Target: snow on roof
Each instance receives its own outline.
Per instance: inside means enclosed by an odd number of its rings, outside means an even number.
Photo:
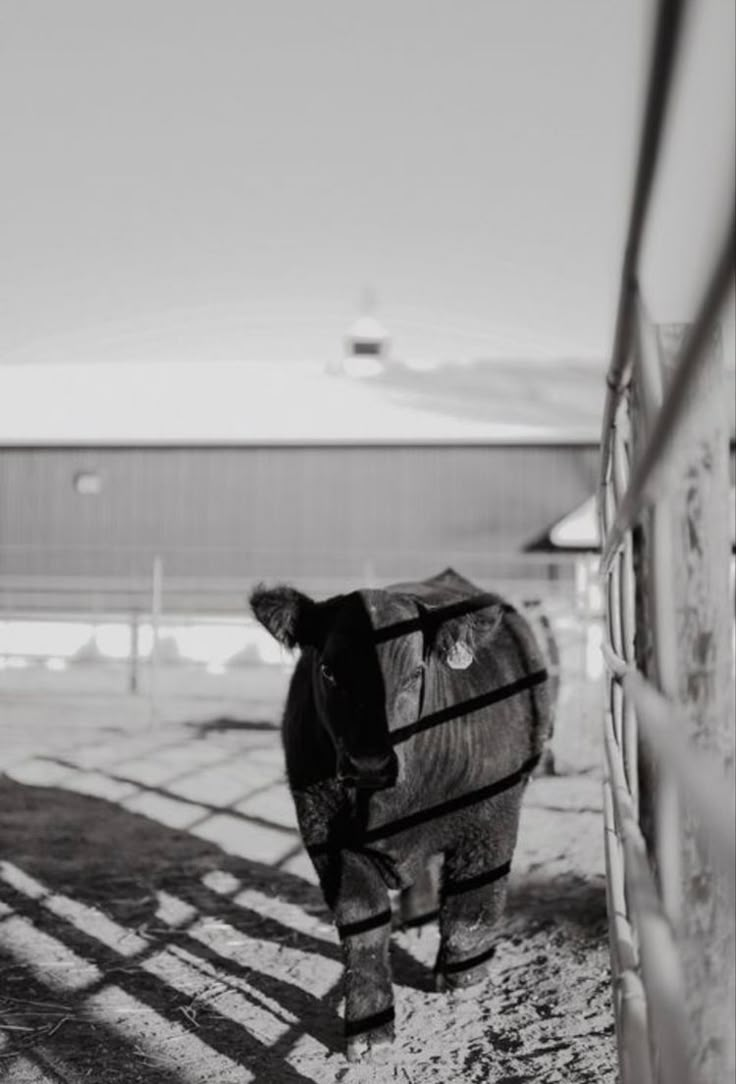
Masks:
[[[559,520],[548,532],[548,540],[551,548],[561,550],[586,551],[594,552],[600,550],[600,535],[597,511],[597,501],[592,495],[579,506]],[[730,524],[732,545],[736,544],[736,494],[732,483],[730,491]]]
[[[597,512],[597,505],[595,497],[591,496],[578,507],[558,521],[549,532],[549,540],[553,547],[561,549],[583,549],[598,550],[600,546],[600,536]]]
[[[207,364],[109,362],[104,364],[84,363],[0,365],[0,444],[290,443],[456,443],[553,443],[596,439],[590,431],[560,431],[559,427],[526,424],[507,412],[508,421],[489,420],[407,403],[379,383],[329,375],[321,364],[301,363],[274,364],[217,362]]]

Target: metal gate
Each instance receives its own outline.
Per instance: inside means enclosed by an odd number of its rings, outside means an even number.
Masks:
[[[731,218],[694,322],[687,327],[656,327],[649,321],[639,286],[640,251],[687,4],[665,0],[659,6],[647,97],[602,430],[599,501],[608,638],[603,650],[610,675],[604,723],[606,762],[604,793],[607,882],[612,968],[621,1078],[627,1084],[720,1084],[733,1079],[734,895],[735,860],[733,760],[733,589],[728,514],[728,431],[718,420],[719,342],[713,338],[716,322],[733,281],[735,221]]]

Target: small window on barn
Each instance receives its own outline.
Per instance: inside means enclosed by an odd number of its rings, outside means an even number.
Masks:
[[[80,471],[75,474],[74,479],[74,489],[79,495],[90,496],[98,495],[102,489],[102,479],[100,474],[94,471]]]

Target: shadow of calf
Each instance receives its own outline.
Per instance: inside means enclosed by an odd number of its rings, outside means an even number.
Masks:
[[[607,922],[606,891],[603,877],[588,878],[573,872],[550,877],[536,874],[525,875],[512,879],[502,925],[509,930],[518,928],[529,933],[553,927],[563,933],[573,933],[582,944],[599,945],[606,936]]]

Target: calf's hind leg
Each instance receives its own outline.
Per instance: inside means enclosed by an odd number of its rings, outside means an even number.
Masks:
[[[495,948],[495,925],[505,906],[508,863],[493,863],[488,871],[495,879],[474,887],[454,887],[452,882],[445,888],[440,909],[440,949],[435,967],[437,990],[466,988],[477,984],[486,976]]]
[[[422,863],[416,873],[412,884],[401,892],[399,906],[399,923],[404,930],[417,929],[438,917],[439,889],[441,874],[441,855],[433,855]]]

